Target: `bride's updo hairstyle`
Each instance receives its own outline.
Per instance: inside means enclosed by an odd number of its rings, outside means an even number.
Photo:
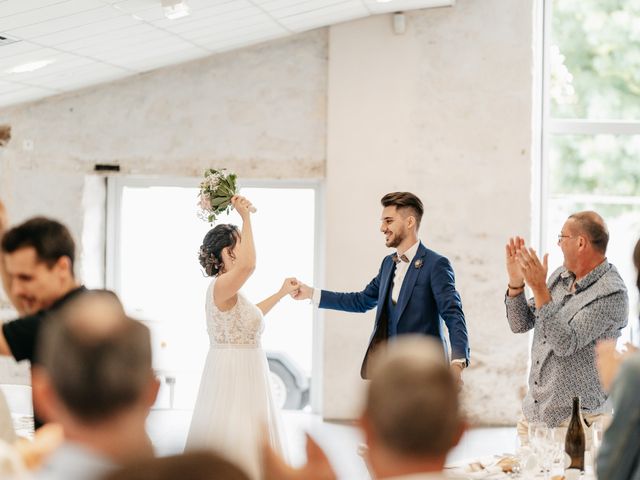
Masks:
[[[223,269],[224,265],[222,257],[222,250],[228,247],[232,249],[234,248],[240,236],[238,229],[235,225],[229,224],[220,224],[210,230],[205,236],[199,252],[199,263],[204,269],[207,276],[215,276]]]

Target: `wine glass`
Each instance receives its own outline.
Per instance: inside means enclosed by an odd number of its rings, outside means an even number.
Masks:
[[[603,438],[604,430],[603,424],[601,420],[596,420],[592,423],[591,428],[592,439],[591,446],[591,456],[593,467],[595,473],[597,466],[597,457],[599,449],[602,443]]]

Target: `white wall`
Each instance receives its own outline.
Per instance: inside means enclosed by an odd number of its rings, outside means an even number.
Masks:
[[[532,7],[529,2],[479,1],[458,1],[454,7],[407,14],[407,32],[399,37],[392,33],[390,16],[380,16],[330,28],[329,103],[326,191],[327,245],[327,284],[333,289],[359,290],[377,273],[385,248],[379,228],[380,197],[391,190],[409,190],[421,196],[426,210],[421,230],[421,238],[430,247],[449,257],[454,265],[470,332],[472,366],[465,373],[467,404],[472,422],[502,423],[516,418],[526,369],[528,339],[510,334],[505,318],[503,300],[506,279],[503,264],[503,243],[513,233],[528,234],[530,222],[530,175],[532,60]],[[347,418],[356,414],[359,366],[375,316],[328,312],[326,318],[324,413],[328,418]]]
[[[228,166],[246,178],[326,178],[324,285],[333,289],[360,290],[376,273],[385,250],[379,229],[380,197],[390,190],[411,190],[423,198],[426,208],[421,235],[427,245],[448,256],[454,264],[470,331],[473,365],[465,374],[467,401],[471,419],[497,424],[515,420],[526,368],[527,341],[508,332],[502,303],[505,280],[502,253],[504,240],[513,233],[528,234],[530,224],[532,44],[532,8],[529,2],[459,0],[454,7],[414,12],[407,15],[408,32],[398,37],[391,32],[391,16],[372,17],[162,70],[104,86],[0,111],[0,123],[12,123],[14,139],[0,154],[0,192],[16,221],[40,212],[63,219],[80,240],[85,225],[79,207],[84,199],[85,177],[96,163],[118,163],[126,174],[198,176],[208,165]],[[353,418],[358,410],[360,364],[372,326],[373,314],[359,315],[324,312],[324,415],[328,418]],[[35,143],[32,152],[22,149],[25,138]]]

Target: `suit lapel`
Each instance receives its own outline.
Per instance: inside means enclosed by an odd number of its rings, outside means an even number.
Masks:
[[[399,309],[398,312],[397,318],[400,319],[407,305],[417,279],[420,269],[415,266],[417,261],[421,261],[421,268],[424,263],[424,257],[426,253],[426,249],[421,242],[416,254],[408,267],[399,295],[397,307]]]
[[[380,294],[378,302],[378,311],[382,311],[381,310],[380,306],[383,305],[386,300],[388,290],[390,286],[390,278],[393,271],[395,267],[395,263],[392,261],[387,261],[383,269],[381,280],[380,289]]]

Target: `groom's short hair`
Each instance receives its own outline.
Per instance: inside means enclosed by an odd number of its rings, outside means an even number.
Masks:
[[[397,210],[401,210],[406,209],[411,210],[411,214],[415,217],[417,225],[419,228],[424,211],[423,203],[417,196],[409,192],[391,192],[382,197],[381,201],[382,207],[395,206]]]
[[[459,397],[457,384],[448,364],[442,344],[435,339],[421,335],[404,335],[392,342],[373,359],[371,382],[369,386],[364,415],[374,432],[379,442],[387,448],[401,455],[436,458],[444,456],[457,442],[463,426],[463,422],[459,406]]]
[[[114,293],[106,290],[90,290],[69,301],[67,305],[48,316],[39,335],[37,351],[40,364],[60,400],[75,417],[86,423],[93,423],[103,421],[137,403],[147,389],[153,376],[151,346],[149,329],[141,323],[127,316],[120,301]]]

